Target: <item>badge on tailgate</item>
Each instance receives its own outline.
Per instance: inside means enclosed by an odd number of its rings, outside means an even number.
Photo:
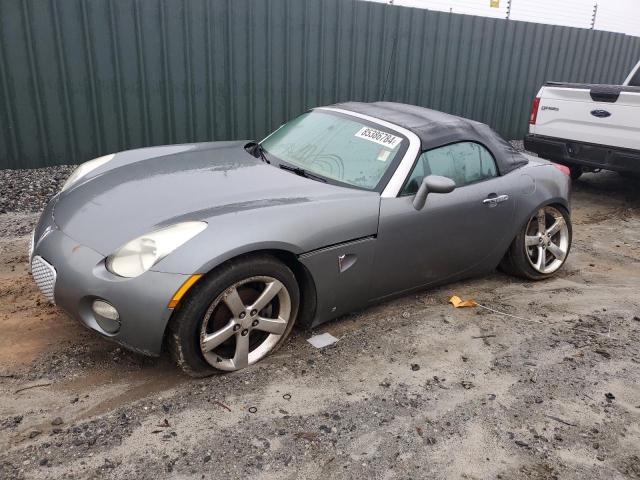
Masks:
[[[611,113],[605,110],[601,109],[595,109],[597,110],[593,110],[589,113],[594,116],[600,118],[605,118],[611,116]]]

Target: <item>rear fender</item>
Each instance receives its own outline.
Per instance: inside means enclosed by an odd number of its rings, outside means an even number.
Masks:
[[[510,233],[511,242],[509,244],[508,248],[522,228],[524,228],[531,217],[539,209],[547,205],[558,205],[562,207],[570,214],[571,210],[570,203],[570,196],[571,182],[570,177],[560,171],[550,163],[534,165],[530,167],[525,167],[523,173],[529,175],[533,180],[533,187],[529,192],[524,192],[519,195],[512,229]]]

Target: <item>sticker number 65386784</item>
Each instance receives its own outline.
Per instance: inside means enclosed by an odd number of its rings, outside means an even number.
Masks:
[[[368,127],[364,127],[357,132],[356,131],[355,137],[356,137],[371,141],[384,146],[388,148],[393,149],[402,142],[402,138],[388,133],[383,131]]]

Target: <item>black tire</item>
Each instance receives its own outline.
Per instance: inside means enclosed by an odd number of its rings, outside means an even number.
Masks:
[[[523,226],[513,241],[500,264],[501,270],[510,275],[529,280],[537,281],[546,279],[556,274],[564,264],[569,255],[572,239],[572,227],[569,213],[565,208],[559,205],[553,205],[552,207],[561,213],[568,229],[568,248],[560,266],[550,273],[542,273],[538,271],[531,265],[526,253],[525,240],[527,233],[528,222]],[[533,213],[531,218],[536,215],[537,211]]]
[[[228,288],[236,283],[248,278],[258,276],[270,276],[280,281],[287,288],[291,301],[291,309],[290,320],[280,340],[268,353],[271,354],[280,348],[290,334],[297,318],[300,299],[299,287],[294,274],[287,266],[272,256],[264,254],[257,254],[234,259],[209,273],[196,283],[182,300],[174,312],[169,322],[166,339],[167,347],[175,362],[189,375],[195,377],[206,377],[220,371],[206,361],[200,347],[200,332],[205,315],[212,302]]]
[[[569,167],[570,171],[570,177],[572,180],[576,180],[581,177],[581,176],[584,172],[583,168],[580,166],[571,166]]]
[[[507,275],[516,276],[516,272],[513,265],[511,261],[511,257],[509,253],[511,249],[509,249],[502,259],[498,267],[499,270]]]

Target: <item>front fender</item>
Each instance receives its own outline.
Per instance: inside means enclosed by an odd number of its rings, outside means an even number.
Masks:
[[[205,219],[208,223],[207,229],[173,252],[153,267],[154,271],[185,274],[206,273],[226,261],[237,256],[259,250],[282,250],[297,256],[321,248],[377,234],[379,207],[379,195],[357,195],[348,199],[332,198],[310,202],[294,203],[281,203],[268,207],[229,212]]]
[[[240,256],[260,251],[283,251],[297,256],[301,253],[299,247],[290,243],[278,241],[260,241],[239,245],[235,248],[226,250],[218,253],[214,257],[210,258],[205,254],[198,262],[200,266],[194,269],[194,273],[206,273],[221,265],[227,261]]]

